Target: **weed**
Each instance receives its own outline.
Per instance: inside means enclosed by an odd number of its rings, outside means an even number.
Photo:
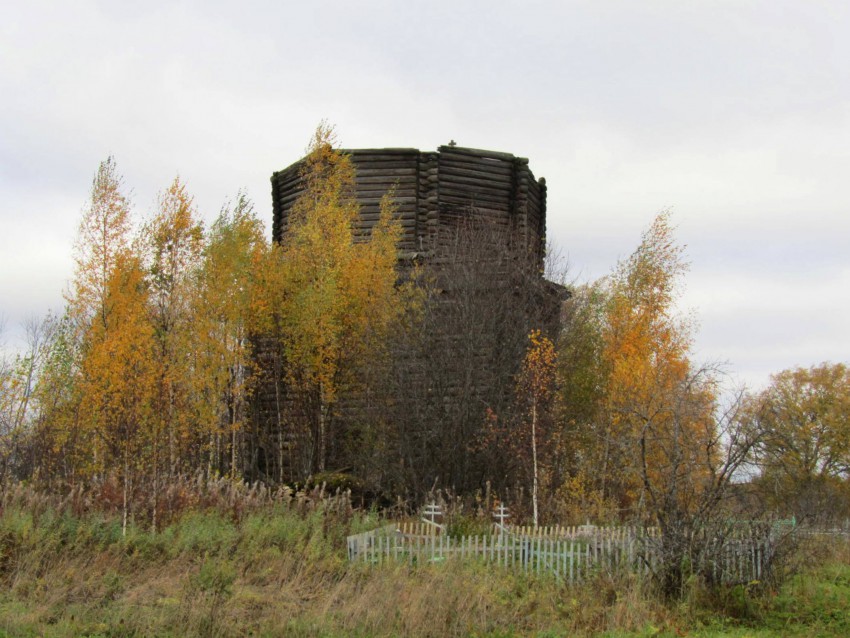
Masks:
[[[554,578],[514,573],[475,561],[447,560],[439,565],[350,565],[345,558],[345,536],[380,524],[377,514],[308,498],[272,498],[257,488],[234,517],[233,504],[210,506],[231,488],[223,486],[196,506],[184,505],[158,533],[131,523],[124,537],[117,514],[32,495],[20,490],[5,502],[0,518],[0,636],[353,636],[470,636],[501,638],[607,635],[611,637],[668,636],[759,638],[782,636],[850,636],[850,550],[836,541],[799,547],[811,567],[775,591],[772,584],[752,583],[725,588],[710,587],[694,575],[685,584],[685,598],[674,603],[665,600],[641,576],[597,574],[582,585],[564,586]],[[451,522],[458,530],[471,531],[481,520],[456,509]]]

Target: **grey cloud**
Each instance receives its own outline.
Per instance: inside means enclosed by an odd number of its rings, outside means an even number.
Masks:
[[[70,246],[97,162],[114,153],[140,216],[152,209],[157,194],[179,171],[208,221],[242,187],[270,219],[269,175],[300,156],[316,123],[324,117],[337,124],[343,145],[436,147],[452,138],[464,145],[498,149],[529,157],[534,173],[549,180],[549,234],[569,256],[573,270],[582,279],[600,277],[631,251],[656,212],[671,205],[694,266],[686,298],[702,315],[699,356],[730,358],[749,380],[763,379],[778,366],[850,359],[850,348],[840,327],[848,318],[847,285],[850,198],[844,186],[850,165],[849,7],[843,2],[623,2],[353,2],[285,3],[273,2],[17,3],[0,24],[0,217],[0,304],[10,323],[62,304],[61,291],[71,273]]]

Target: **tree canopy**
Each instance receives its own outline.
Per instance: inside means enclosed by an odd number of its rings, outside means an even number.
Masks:
[[[289,213],[280,243],[270,243],[250,200],[239,193],[207,228],[186,184],[178,178],[166,187],[146,223],[134,223],[130,201],[113,157],[98,166],[74,245],[75,266],[63,314],[32,325],[26,352],[0,358],[0,479],[25,478],[59,490],[87,482],[111,487],[124,513],[161,525],[165,487],[182,475],[196,474],[280,483],[346,479],[376,499],[402,495],[413,503],[433,487],[450,487],[466,494],[497,491],[535,522],[625,521],[661,527],[668,549],[720,519],[725,497],[756,485],[761,502],[799,517],[850,512],[850,373],[844,363],[780,371],[765,390],[746,397],[723,394],[719,369],[692,360],[693,320],[677,308],[688,265],[668,212],[658,214],[631,255],[617,264],[608,277],[574,289],[558,324],[546,310],[560,301],[539,275],[539,262],[505,230],[471,209],[435,234],[435,254],[399,259],[400,224],[390,191],[383,197],[377,222],[364,233],[352,159],[335,148],[334,130],[322,124],[313,136],[297,179],[304,187]],[[667,584],[682,584],[672,551]]]
[[[762,472],[760,479],[765,495],[777,505],[800,517],[837,516],[850,512],[850,491],[847,486],[850,475],[850,369],[844,364],[823,363],[807,368],[796,368],[782,371],[772,376],[769,386],[751,398],[748,405],[750,425],[764,435],[757,449],[759,466]]]

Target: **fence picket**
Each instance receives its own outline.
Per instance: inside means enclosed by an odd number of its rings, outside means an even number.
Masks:
[[[478,560],[533,575],[551,574],[557,579],[573,584],[587,578],[595,572],[613,574],[620,570],[631,570],[647,576],[656,568],[659,559],[657,530],[622,526],[603,528],[587,525],[580,528],[570,526],[494,528],[494,534],[451,537],[433,526],[417,522],[403,522],[348,537],[346,545],[349,561],[380,565],[392,561],[405,561],[412,565],[451,560]],[[741,533],[731,534],[724,540],[714,538],[705,540],[715,549],[709,553],[715,557],[705,566],[717,581],[728,583],[763,580],[771,554],[771,539],[751,529]]]

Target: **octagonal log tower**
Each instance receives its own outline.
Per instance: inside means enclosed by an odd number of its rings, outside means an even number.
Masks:
[[[370,471],[351,452],[353,439],[362,448],[367,442],[357,438],[362,425],[383,422],[397,429],[394,436],[404,460],[396,474],[407,477],[399,489],[419,493],[423,486],[439,483],[469,490],[486,478],[480,464],[463,451],[483,426],[485,408],[503,416],[509,412],[529,330],[538,328],[554,336],[565,289],[544,279],[547,182],[535,178],[526,159],[507,153],[459,147],[451,143],[431,152],[402,148],[342,150],[351,158],[355,174],[354,195],[359,208],[355,234],[367,238],[379,219],[381,198],[392,190],[403,233],[399,247],[399,271],[402,276],[413,261],[427,268],[430,289],[423,319],[413,335],[393,336],[388,370],[375,369],[357,376],[350,387],[341,388],[331,419],[337,438],[328,441],[328,470],[344,470],[366,481]],[[318,469],[309,463],[309,415],[298,406],[306,399],[286,383],[282,354],[271,345],[257,350],[257,362],[265,377],[254,398],[256,444],[247,476],[252,479],[302,481]],[[302,159],[271,176],[273,208],[273,241],[282,242],[288,230],[292,208],[304,190]],[[377,395],[368,384],[375,371],[391,380]]]
[[[366,236],[378,220],[382,196],[395,187],[395,201],[403,230],[399,257],[438,255],[445,230],[451,230],[469,220],[488,223],[509,237],[515,250],[521,247],[542,267],[544,254],[546,211],[546,179],[535,179],[526,159],[507,153],[445,145],[432,153],[409,148],[364,149],[342,150],[351,157],[355,172],[355,195],[361,210],[356,230]],[[292,206],[303,191],[302,160],[272,175],[273,239],[280,242],[286,231]]]

